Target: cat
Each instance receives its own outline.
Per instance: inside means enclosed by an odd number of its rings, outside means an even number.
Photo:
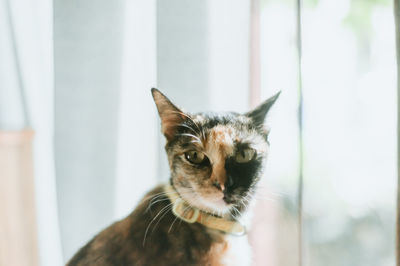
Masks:
[[[247,217],[258,182],[262,175],[269,147],[268,136],[270,131],[263,125],[266,115],[279,96],[279,93],[266,100],[253,110],[243,114],[231,112],[218,114],[206,113],[191,114],[184,112],[176,106],[163,94],[155,88],[151,90],[161,121],[161,128],[166,140],[166,149],[171,173],[169,184],[159,186],[150,191],[128,217],[113,224],[101,232],[77,252],[66,266],[96,265],[100,266],[119,265],[151,266],[170,265],[230,265],[251,265],[251,253],[246,234],[246,227],[249,223]]]

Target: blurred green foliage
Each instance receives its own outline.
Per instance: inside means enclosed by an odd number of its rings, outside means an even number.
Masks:
[[[381,7],[390,7],[393,1],[387,0],[350,0],[350,8],[348,14],[344,20],[345,24],[350,26],[354,31],[356,35],[360,36],[362,34],[370,35],[372,32],[372,26],[371,24],[372,20],[372,16],[374,9]],[[313,1],[320,1],[318,0],[310,0]]]

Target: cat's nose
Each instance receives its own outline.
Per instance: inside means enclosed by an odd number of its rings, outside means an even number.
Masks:
[[[225,185],[223,184],[221,184],[217,181],[213,183],[214,186],[223,192],[225,191]]]
[[[226,189],[223,190],[224,195],[223,199],[226,203],[231,204],[229,203],[234,203],[234,201],[232,197],[232,188],[234,184],[234,180],[233,180],[232,176],[228,175],[226,179],[225,186]]]

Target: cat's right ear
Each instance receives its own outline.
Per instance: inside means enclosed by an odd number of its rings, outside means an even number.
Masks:
[[[177,126],[185,120],[186,116],[184,112],[177,107],[163,94],[156,88],[152,88],[151,91],[153,97],[158,110],[159,115],[161,119],[161,124],[163,133],[169,142],[174,136],[177,128]]]
[[[250,117],[257,126],[262,126],[264,122],[266,116],[270,109],[278,98],[281,92],[280,91],[273,96],[269,98],[256,107],[255,109],[245,113],[246,116]]]

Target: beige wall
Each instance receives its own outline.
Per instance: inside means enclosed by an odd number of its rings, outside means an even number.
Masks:
[[[25,130],[27,131],[4,132],[0,131],[0,266],[34,266],[38,265],[38,254],[37,233],[35,209],[34,184],[32,158],[32,147],[33,131]]]

